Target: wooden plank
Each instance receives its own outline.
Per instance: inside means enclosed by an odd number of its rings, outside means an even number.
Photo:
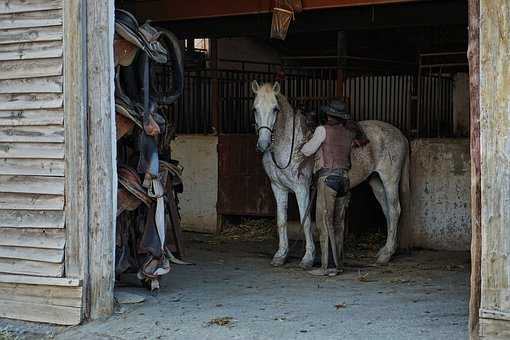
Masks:
[[[63,87],[63,79],[60,75],[55,77],[39,78],[13,79],[14,80],[0,80],[0,94],[23,93],[62,93]]]
[[[57,306],[81,307],[82,291],[82,287],[72,287],[43,285],[19,284],[6,283],[0,283],[0,294],[3,300],[10,301],[27,302]]]
[[[62,58],[50,58],[52,59],[32,60],[0,61],[0,79],[9,79],[30,78],[35,77],[58,76],[62,75],[63,71]]]
[[[90,315],[92,319],[110,316],[113,312],[114,264],[114,252],[116,216],[116,165],[114,161],[115,143],[114,104],[113,82],[114,77],[113,52],[112,48],[114,32],[114,0],[88,0],[86,8],[87,41],[92,48],[87,48],[87,65],[88,103],[87,107],[88,115],[88,133],[89,233],[89,249]],[[106,177],[102,174],[113,174]]]
[[[63,5],[63,0],[10,0],[8,1],[3,1],[0,5],[0,14],[13,13],[27,12],[40,11],[48,10],[61,9]]]
[[[17,210],[0,210],[0,228],[31,228],[54,229],[59,229],[64,228],[64,211],[47,211]]]
[[[44,109],[61,108],[63,104],[63,94],[0,94],[0,110],[14,110],[37,109]]]
[[[64,142],[64,127],[60,125],[50,125],[48,126],[0,126],[0,142],[27,142],[56,143],[60,143]]]
[[[34,248],[22,247],[0,246],[0,258],[18,259],[25,260],[37,261],[53,263],[62,263],[64,259],[64,249],[52,249]]]
[[[64,204],[64,195],[51,195],[31,194],[27,194],[5,193],[0,192],[0,209],[29,210],[63,210]]]
[[[479,314],[480,318],[492,319],[499,320],[503,320],[510,321],[510,312],[508,311],[493,310],[485,309],[480,309]]]
[[[493,0],[489,1],[480,1],[480,51],[480,110],[481,190],[481,308],[488,310],[510,311],[510,240],[508,229],[510,222],[510,159],[508,151],[510,143],[510,121],[508,109],[510,105],[510,81],[508,63],[510,52],[510,2],[506,0]],[[480,319],[480,333],[484,339],[510,338],[510,321],[484,319]]]
[[[0,126],[9,126],[30,125],[34,126],[45,125],[62,125],[64,118],[63,110],[61,109],[46,110],[28,110],[0,111]]]
[[[62,25],[63,21],[63,13],[61,9],[57,9],[55,10],[51,10],[30,12],[20,13],[0,14],[0,29],[28,28],[36,27],[53,26]]]
[[[52,323],[62,325],[78,325],[81,321],[81,308],[66,306],[57,306],[45,304],[40,304],[29,302],[20,302],[16,301],[0,300],[0,317],[37,322],[41,322]]]
[[[24,275],[20,275],[4,274],[0,273],[0,283],[24,284],[31,285],[44,285],[64,287],[78,287],[82,285],[82,281],[78,279],[70,278],[53,278],[37,277]]]
[[[482,187],[482,265],[482,307],[489,309],[510,309],[510,298],[505,291],[510,285],[508,272],[510,256],[510,239],[508,235],[508,225],[510,225],[510,208],[508,200],[510,196],[510,160],[508,154],[508,145],[510,145],[510,122],[508,112],[510,105],[510,80],[508,73],[507,62],[510,58],[510,39],[501,39],[510,35],[510,28],[507,24],[510,20],[510,4],[507,0],[480,1],[480,4],[480,37],[480,121],[482,157],[481,161]]]
[[[64,160],[46,159],[18,159],[0,158],[0,173],[7,175],[31,175],[54,176],[64,176]]]
[[[37,59],[50,58],[59,58],[63,56],[63,51],[62,42],[59,41],[55,42],[47,42],[25,43],[18,43],[14,44],[0,45],[0,61],[19,60]]]
[[[0,245],[4,246],[21,247],[41,248],[46,249],[64,249],[65,241],[65,231],[61,229],[32,229],[10,228],[1,228],[2,237],[0,240]]]
[[[500,320],[480,318],[480,335],[479,340],[506,340],[510,338],[510,322],[504,320]]]
[[[9,193],[25,193],[61,195],[64,195],[64,183],[65,181],[63,177],[35,176],[16,176],[0,175],[0,192]]]
[[[45,41],[61,41],[63,34],[62,30],[62,26],[51,26],[47,27],[23,28],[18,29],[14,29],[0,30],[0,45],[5,44],[10,44],[30,42]]]
[[[479,61],[480,53],[479,49],[480,43],[479,38],[480,0],[469,0],[468,4],[469,22],[469,41],[468,54],[470,78],[470,130],[471,184],[471,262],[469,314],[469,324],[470,338],[473,340],[477,339],[479,334],[479,314],[481,294],[481,182],[481,175],[480,171],[481,167],[480,138],[480,99],[479,95],[480,85]]]
[[[27,158],[50,159],[64,159],[64,143],[0,143],[0,158]]]
[[[65,37],[64,42],[65,57],[64,92],[65,127],[66,169],[66,190],[74,194],[66,196],[66,232],[65,265],[67,276],[82,278],[84,282],[84,291],[88,290],[89,227],[88,212],[88,138],[87,95],[87,76],[86,45],[82,43],[87,37],[86,16],[86,1],[70,0],[65,3],[64,10],[65,19],[64,24]],[[84,315],[89,316],[88,294],[84,294]]]
[[[38,276],[55,277],[61,277],[64,271],[64,267],[63,263],[58,264],[45,262],[14,259],[0,258],[0,272],[5,273],[15,274],[30,275]]]

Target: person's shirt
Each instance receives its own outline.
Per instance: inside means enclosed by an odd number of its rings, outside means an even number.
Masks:
[[[326,138],[326,130],[324,126],[318,126],[315,130],[313,135],[311,139],[306,143],[302,146],[301,151],[306,157],[308,157],[316,153],[319,149]]]

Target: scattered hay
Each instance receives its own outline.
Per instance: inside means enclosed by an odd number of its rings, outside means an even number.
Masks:
[[[233,240],[250,241],[264,241],[269,240],[274,238],[275,226],[273,220],[263,219],[244,219],[238,224],[225,226],[221,236],[227,239]]]
[[[215,318],[210,320],[207,324],[209,326],[216,326],[231,327],[233,323],[234,319],[232,317],[226,316],[227,317]]]
[[[344,303],[339,303],[341,304],[336,304],[335,306],[336,310],[338,310],[346,308],[348,306]]]

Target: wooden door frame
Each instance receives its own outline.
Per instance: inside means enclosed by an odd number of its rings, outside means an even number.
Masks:
[[[477,339],[479,332],[479,313],[481,297],[481,160],[480,137],[480,41],[480,0],[469,0],[468,4],[469,16],[469,44],[468,51],[470,82],[470,139],[471,161],[471,231],[472,235],[471,248],[471,267],[470,290],[469,313],[469,330],[471,339]]]
[[[114,0],[64,0],[64,21],[65,95],[64,110],[66,169],[66,242],[66,276],[82,279],[84,289],[83,305],[85,318],[95,319],[110,316],[113,311],[113,292],[115,272],[115,257],[116,191],[117,187],[114,94],[114,72],[113,49],[114,21]]]
[[[113,66],[114,0],[64,0],[65,108],[66,162],[66,221],[67,235],[66,258],[66,275],[83,279],[86,315],[93,319],[111,315],[113,310],[113,291],[115,267],[114,258],[116,195],[115,128]],[[469,0],[470,37],[471,135],[471,152],[472,258],[470,313],[470,336],[475,339],[478,335],[478,315],[480,303],[481,215],[480,204],[480,134],[479,121],[480,117],[479,88],[479,0]]]

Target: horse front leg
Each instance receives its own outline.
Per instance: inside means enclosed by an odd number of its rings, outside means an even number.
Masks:
[[[282,188],[276,184],[272,183],[272,188],[275,198],[277,206],[277,223],[279,242],[279,246],[278,250],[275,254],[271,262],[272,266],[280,266],[284,264],[286,260],[288,253],[289,248],[288,244],[287,225],[287,215],[288,195],[288,191]]]
[[[315,255],[315,247],[311,225],[311,214],[309,205],[311,204],[310,197],[310,193],[309,186],[307,186],[302,189],[295,192],[296,197],[299,208],[300,214],[300,219],[302,224],[305,237],[306,247],[305,254],[300,263],[300,267],[304,269],[309,269],[313,266]]]

